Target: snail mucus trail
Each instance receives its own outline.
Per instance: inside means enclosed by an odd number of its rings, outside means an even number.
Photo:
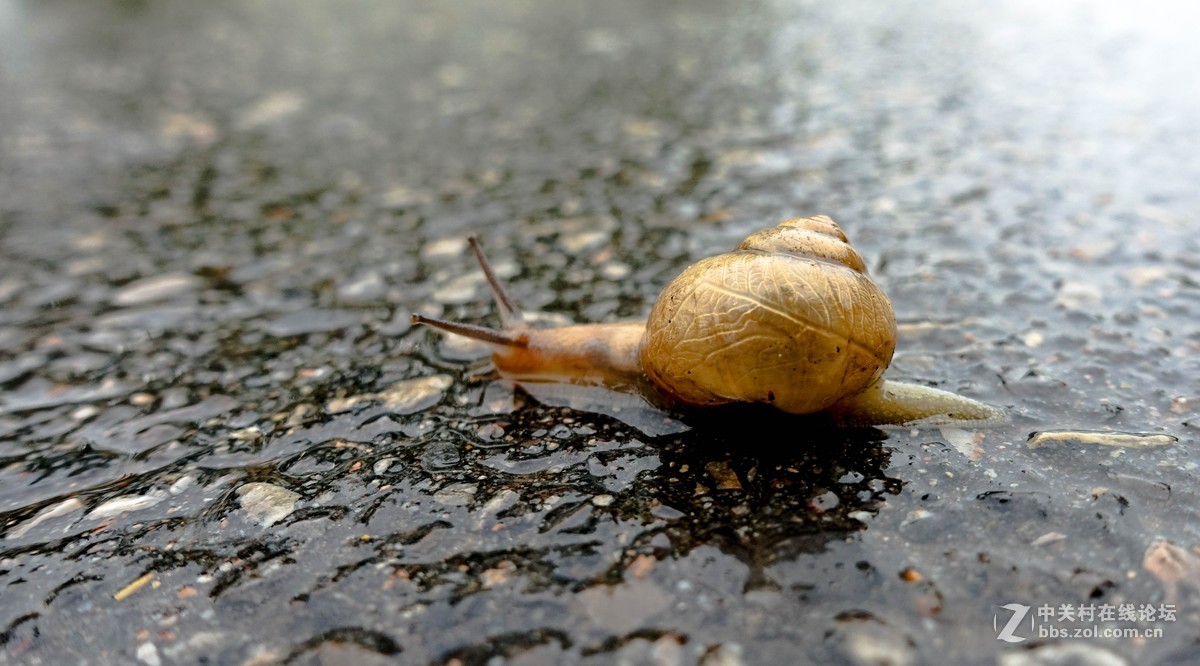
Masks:
[[[1003,421],[1005,413],[988,405],[939,389],[882,378],[895,350],[896,328],[891,302],[868,274],[864,262],[836,223],[824,215],[789,220],[751,235],[731,252],[704,259],[688,267],[663,290],[646,321],[533,328],[500,284],[475,237],[468,239],[497,302],[502,325],[499,330],[413,314],[412,321],[490,344],[496,371],[544,403],[578,408],[612,415],[654,436],[688,429],[663,411],[739,403],[766,403],[793,414],[827,413],[837,422],[850,425],[969,423],[976,426]]]

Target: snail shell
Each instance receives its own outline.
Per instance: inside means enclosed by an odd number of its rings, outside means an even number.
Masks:
[[[709,405],[730,402],[767,402],[791,414],[823,411],[846,396],[859,393],[876,381],[890,363],[896,344],[896,324],[890,300],[868,276],[861,256],[850,246],[843,231],[827,216],[792,219],[750,236],[733,251],[692,264],[663,291],[650,313],[640,356],[648,379],[679,401],[691,405]]]
[[[896,324],[890,300],[868,276],[862,257],[851,247],[839,226],[826,215],[788,220],[747,237],[734,251],[696,262],[664,289],[645,323],[584,324],[544,329],[532,329],[500,285],[474,237],[470,243],[496,298],[503,326],[498,330],[413,314],[413,322],[486,342],[493,347],[492,360],[500,374],[525,388],[540,400],[605,413],[632,423],[651,434],[677,431],[628,421],[630,414],[679,405],[700,407],[733,402],[765,402],[791,413],[829,412],[839,421],[858,424],[967,421],[983,424],[1004,420],[1003,411],[949,392],[882,378],[896,347]]]

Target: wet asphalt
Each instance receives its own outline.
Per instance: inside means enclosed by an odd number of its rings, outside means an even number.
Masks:
[[[10,2],[0,5],[0,662],[27,664],[544,664],[1052,664],[1195,663],[1200,634],[1200,458],[1200,90],[1194,9],[1169,3],[1039,3],[571,2],[451,3]],[[901,334],[889,376],[953,391],[1006,409],[1010,420],[997,426],[853,429],[746,408],[685,416],[689,431],[655,437],[606,415],[542,404],[490,375],[485,351],[409,325],[410,312],[496,326],[499,318],[463,239],[477,233],[517,303],[553,323],[642,319],[665,284],[684,267],[784,218],[822,213],[837,218],[894,304]]]

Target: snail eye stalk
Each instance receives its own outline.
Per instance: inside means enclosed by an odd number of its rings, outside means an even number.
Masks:
[[[469,244],[486,278],[499,310],[502,324],[505,330],[517,327],[524,322],[523,314],[508,295],[502,284],[495,274],[476,236],[472,235],[468,237]]]
[[[429,317],[416,313],[412,313],[410,322],[415,325],[419,324],[495,345],[510,347],[518,347],[523,348],[528,346],[527,335],[523,333],[503,331],[475,325]]]

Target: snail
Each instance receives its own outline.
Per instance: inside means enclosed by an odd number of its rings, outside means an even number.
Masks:
[[[905,424],[915,422],[993,422],[1003,418],[1002,410],[946,391],[882,378],[895,350],[897,331],[891,301],[868,275],[862,258],[833,219],[822,215],[788,220],[749,236],[731,252],[708,258],[689,266],[662,291],[645,322],[582,324],[540,329],[529,326],[496,277],[475,237],[468,239],[498,304],[503,328],[498,330],[413,314],[412,321],[490,344],[496,370],[543,402],[577,406],[581,394],[594,410],[621,417],[621,412],[703,407],[742,402],[767,403],[791,414],[829,413],[840,423],[859,425]]]

